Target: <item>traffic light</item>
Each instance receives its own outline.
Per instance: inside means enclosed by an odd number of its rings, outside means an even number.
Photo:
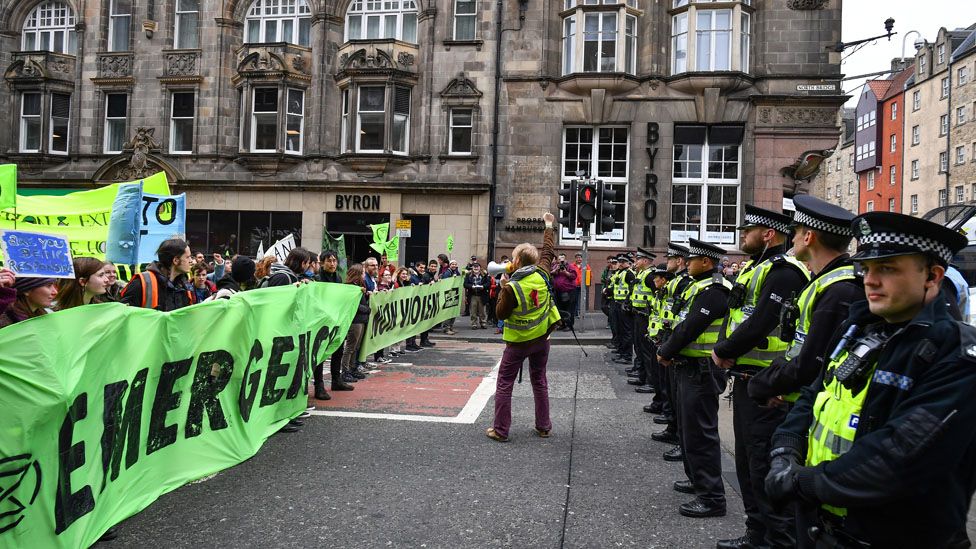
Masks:
[[[596,186],[590,183],[579,185],[579,193],[577,215],[578,221],[583,227],[588,227],[596,217],[597,211],[597,190]]]
[[[561,199],[558,205],[560,216],[558,219],[558,223],[563,226],[571,233],[576,232],[577,222],[577,202],[579,185],[579,181],[574,179],[570,183],[569,188],[560,188],[557,192]]]
[[[609,185],[598,179],[597,184],[596,223],[595,234],[602,234],[610,232],[614,229],[615,220],[613,216],[615,212],[615,205],[612,203],[618,199],[618,192],[609,188]]]

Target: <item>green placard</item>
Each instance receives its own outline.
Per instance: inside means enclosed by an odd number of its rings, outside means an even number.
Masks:
[[[362,294],[355,286],[315,283],[257,290],[167,313],[113,303],[80,307],[21,322],[0,330],[0,388],[4,415],[0,434],[0,547],[78,548],[91,546],[109,527],[147,507],[162,494],[248,459],[289,419],[305,410],[307,382],[312,364],[328,358],[343,341]]]
[[[369,297],[370,314],[360,352],[359,360],[363,361],[369,354],[432,328],[439,323],[457,317],[460,313],[462,277],[452,277],[432,284],[410,286],[388,291],[374,293]]]

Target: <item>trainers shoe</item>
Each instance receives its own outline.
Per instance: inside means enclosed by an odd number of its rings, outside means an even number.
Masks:
[[[300,419],[303,419],[311,417],[311,415],[309,411],[305,411],[303,412],[297,416],[299,420]]]
[[[405,353],[416,353],[421,352],[422,348],[418,346],[407,346],[405,349]]]
[[[486,431],[486,436],[498,442],[508,442],[508,437],[503,436],[497,433],[494,428],[488,428]]]
[[[389,358],[384,356],[377,359],[375,361],[379,364],[387,364],[392,362],[393,361]]]
[[[427,341],[421,341],[420,346],[423,347],[433,347],[437,344],[429,340],[425,340]]]
[[[534,430],[537,436],[541,438],[547,438],[551,437],[550,430],[545,430],[537,428],[534,429]]]

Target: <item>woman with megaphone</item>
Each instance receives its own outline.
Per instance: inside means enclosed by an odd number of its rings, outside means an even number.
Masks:
[[[496,307],[497,318],[503,322],[503,339],[506,344],[497,375],[494,424],[485,432],[488,437],[499,442],[508,442],[511,422],[511,400],[514,383],[525,361],[529,361],[529,370],[535,405],[535,433],[542,438],[549,438],[551,427],[546,370],[550,346],[549,336],[561,319],[556,307],[550,272],[552,262],[555,257],[555,217],[548,211],[543,217],[545,225],[542,253],[531,243],[521,243],[513,250],[513,260],[501,271],[511,273],[509,281],[503,284]],[[498,273],[498,264],[491,263],[488,274]]]

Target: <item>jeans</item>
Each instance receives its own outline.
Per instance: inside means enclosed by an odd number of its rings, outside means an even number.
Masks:
[[[495,413],[493,427],[498,434],[504,437],[508,436],[511,423],[511,407],[512,393],[517,376],[525,360],[529,360],[529,374],[533,392],[535,408],[535,427],[541,430],[550,431],[552,426],[549,414],[549,405],[546,369],[550,345],[548,337],[523,345],[507,345],[502,357],[497,378],[495,398]]]
[[[471,326],[484,328],[486,323],[486,315],[484,299],[481,295],[472,295],[470,298],[470,310]]]
[[[365,324],[357,324],[355,323],[350,325],[344,345],[342,361],[342,369],[343,373],[347,373],[351,371],[354,363],[358,360],[359,349],[365,330]]]

